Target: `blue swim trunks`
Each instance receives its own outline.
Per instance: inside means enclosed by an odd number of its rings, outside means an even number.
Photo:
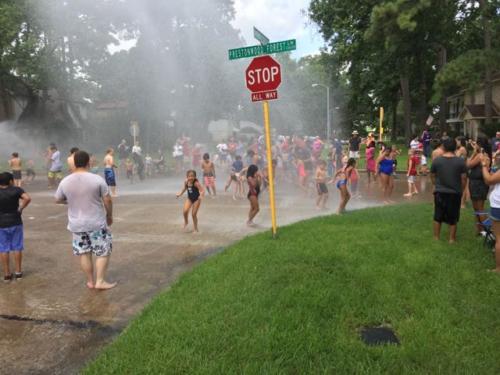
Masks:
[[[105,168],[104,170],[104,174],[105,180],[108,186],[116,186],[115,172],[114,172],[113,168]]]
[[[0,228],[0,253],[8,253],[12,251],[21,251],[24,249],[23,232],[23,225],[18,225],[4,228]]]
[[[500,208],[496,208],[492,207],[490,209],[490,218],[494,221],[500,221]]]

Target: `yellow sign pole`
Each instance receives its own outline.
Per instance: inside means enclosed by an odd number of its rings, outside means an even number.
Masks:
[[[380,107],[380,116],[379,135],[379,140],[381,143],[383,134],[384,129],[383,128],[384,112],[384,108],[382,107]]]
[[[268,169],[269,185],[270,205],[271,209],[272,231],[273,237],[275,237],[277,233],[276,214],[275,200],[274,183],[274,177],[272,161],[272,147],[270,126],[269,113],[269,105],[268,101],[263,101],[264,122],[266,139],[267,159]]]

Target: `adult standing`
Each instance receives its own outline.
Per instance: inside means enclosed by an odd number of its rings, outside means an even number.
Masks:
[[[23,210],[30,203],[31,199],[27,193],[21,188],[13,185],[14,178],[11,173],[5,172],[0,174],[0,252],[4,274],[4,282],[10,282],[13,277],[10,271],[10,252],[14,252],[15,266],[15,275],[16,279],[21,279],[23,275],[22,272],[22,252],[24,248],[23,223],[21,216]]]
[[[129,148],[125,139],[122,139],[121,143],[118,145],[117,149],[119,162],[119,166],[125,171],[125,164],[127,157],[128,159],[129,152]]]
[[[489,197],[490,205],[490,217],[492,221],[492,229],[496,237],[495,250],[496,267],[492,271],[500,273],[500,170],[498,170],[494,173],[491,173],[489,169],[490,164],[490,160],[486,154],[481,154],[481,162],[482,172],[485,183],[493,187]]]
[[[334,141],[333,145],[335,152],[335,164],[336,170],[338,170],[342,168],[343,146],[342,145],[342,144],[338,138],[335,138]]]
[[[432,137],[430,133],[429,128],[426,126],[423,131],[421,138],[423,145],[423,153],[428,159],[431,155],[431,141]]]
[[[144,180],[145,176],[144,171],[145,167],[144,162],[142,155],[142,149],[140,146],[138,141],[137,140],[132,148],[132,158],[137,167],[137,172],[141,181]]]
[[[489,191],[489,187],[485,182],[483,177],[482,160],[482,156],[485,155],[491,158],[490,146],[486,138],[479,138],[476,142],[472,142],[473,152],[470,158],[467,159],[468,177],[469,181],[468,185],[470,197],[474,211],[477,212],[484,212],[484,205]],[[486,217],[482,215],[476,215],[478,223],[486,219]],[[478,233],[480,233],[481,228],[478,224],[476,227]]]
[[[173,154],[172,154],[176,162],[176,174],[178,174],[182,172],[184,162],[184,158],[183,147],[180,139],[177,139],[173,149]]]
[[[452,243],[456,242],[457,225],[460,215],[461,198],[466,182],[466,165],[464,160],[455,155],[456,147],[456,143],[454,139],[447,138],[443,142],[443,155],[434,159],[431,169],[431,179],[434,186],[434,239],[439,240],[440,236],[441,226],[443,222],[449,225],[450,229],[449,236],[449,242]]]
[[[48,184],[49,188],[56,188],[63,177],[62,172],[62,163],[60,159],[61,157],[60,152],[57,148],[55,144],[51,144],[48,155],[48,163],[49,167],[48,176]]]
[[[349,158],[359,159],[360,157],[359,151],[360,149],[360,145],[362,141],[357,130],[356,132],[356,130],[352,132],[352,135],[349,141]]]
[[[112,289],[117,284],[104,281],[112,249],[112,237],[109,227],[113,224],[112,207],[112,201],[107,184],[102,177],[88,172],[90,159],[88,152],[79,151],[74,154],[75,171],[61,181],[55,196],[57,203],[68,203],[68,230],[72,233],[73,254],[80,257],[80,265],[86,276],[88,289]],[[95,263],[96,275],[94,280],[93,254],[96,258]]]

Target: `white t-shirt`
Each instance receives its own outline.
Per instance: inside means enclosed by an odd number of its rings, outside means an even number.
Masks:
[[[227,144],[223,143],[219,144],[216,147],[219,152],[219,153],[223,154],[227,153],[228,149],[228,148]]]
[[[57,150],[51,155],[51,161],[50,172],[58,172],[62,170],[62,164],[60,158],[60,152],[61,151]]]
[[[139,146],[134,145],[132,148],[132,153],[137,153],[135,154],[141,155],[142,151],[141,147]]]
[[[413,149],[418,149],[419,147],[420,142],[417,140],[412,140],[410,143],[410,148]]]
[[[64,178],[59,185],[55,195],[56,200],[66,200],[68,204],[68,224],[67,229],[74,233],[95,231],[107,226],[106,219],[106,212],[103,203],[102,198],[109,195],[109,189],[104,179],[97,175],[88,172],[78,173],[74,173]]]
[[[495,208],[500,208],[500,183],[498,183],[494,185],[490,193],[489,202],[490,200],[490,207]]]

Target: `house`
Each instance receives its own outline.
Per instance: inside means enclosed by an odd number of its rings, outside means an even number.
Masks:
[[[485,116],[484,93],[484,87],[480,87],[474,90],[464,90],[458,94],[447,97],[448,108],[447,123],[451,131],[457,134],[462,134],[476,140],[478,136],[485,131],[484,127],[486,118]],[[493,103],[492,108],[492,117],[494,123],[498,123],[500,128],[500,73],[494,76],[493,82],[492,99]]]

